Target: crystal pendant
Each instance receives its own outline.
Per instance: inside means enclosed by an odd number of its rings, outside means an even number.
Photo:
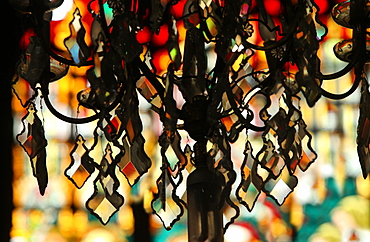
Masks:
[[[241,167],[241,172],[242,178],[236,192],[236,195],[241,204],[243,204],[249,211],[253,211],[252,210],[258,197],[262,190],[263,186],[263,181],[261,177],[257,171],[259,162],[253,156],[252,151],[252,147],[249,141],[247,141],[244,152],[245,156],[243,163]]]
[[[104,156],[99,167],[99,174],[94,182],[94,192],[92,196],[86,201],[86,206],[90,211],[95,216],[100,220],[103,225],[107,224],[112,216],[116,213],[123,204],[124,200],[123,196],[118,193],[117,190],[119,186],[119,182],[115,174],[116,164],[113,160],[112,155],[112,151],[109,143],[106,147]]]
[[[88,148],[86,147],[84,138],[80,134],[77,139],[74,147],[70,154],[71,159],[71,163],[67,169],[65,170],[65,174],[67,178],[71,180],[77,188],[81,188],[90,176],[95,170],[92,158],[88,154]]]
[[[48,176],[46,164],[46,151],[47,141],[45,137],[43,125],[40,119],[37,114],[37,110],[34,103],[31,102],[27,109],[28,113],[22,118],[23,130],[17,136],[17,140],[22,147],[26,152],[30,159],[32,168],[33,174],[37,179],[39,187],[40,194],[44,195],[47,185],[48,181]]]

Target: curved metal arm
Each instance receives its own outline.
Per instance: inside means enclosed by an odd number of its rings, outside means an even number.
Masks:
[[[356,66],[355,73],[355,80],[351,88],[346,92],[342,94],[334,94],[329,92],[325,90],[320,87],[322,91],[322,95],[328,98],[337,100],[345,98],[352,94],[356,90],[359,85],[360,81],[362,80],[362,76],[363,66],[365,62],[364,54],[360,52],[366,52],[366,36],[362,34],[365,33],[367,29],[360,23],[354,27],[352,35],[354,42],[353,53],[352,58],[348,65],[339,72],[328,75],[324,75],[320,76],[327,81],[329,76],[330,77],[338,78],[348,73],[352,68]]]
[[[351,58],[353,59],[341,70],[337,72],[330,74],[324,74],[318,73],[316,74],[316,78],[323,80],[331,80],[339,78],[343,76],[348,73],[348,72],[352,70],[352,68],[356,65],[357,61],[355,58]],[[359,52],[358,50],[357,52]]]
[[[359,85],[362,78],[361,76],[356,76],[355,80],[352,86],[347,92],[340,94],[334,94],[327,91],[321,88],[323,96],[331,99],[338,100],[345,98],[352,94],[357,88]]]
[[[88,123],[103,117],[117,106],[121,100],[125,91],[123,87],[121,87],[120,91],[119,91],[117,96],[113,102],[105,109],[91,116],[82,118],[75,118],[69,117],[61,113],[57,110],[54,107],[51,102],[49,98],[48,88],[48,84],[44,84],[41,88],[41,92],[47,107],[53,115],[65,122],[75,124],[81,124]]]
[[[249,122],[250,123],[248,123],[246,128],[256,132],[260,132],[265,131],[266,127],[267,126],[261,126],[263,127],[257,126],[255,125]]]
[[[316,76],[318,79],[325,80],[330,80],[339,78],[343,76],[353,69],[353,66],[354,68],[357,62],[358,64],[358,59],[354,57],[358,57],[356,56],[360,55],[361,49],[361,44],[354,44],[354,49],[353,47],[354,54],[352,55],[353,57],[349,63],[341,70],[337,72],[330,74],[325,74],[317,73]],[[356,29],[358,28],[354,28],[353,32],[352,37],[356,37],[358,32]]]
[[[361,51],[364,51],[364,46],[366,43],[366,39],[365,35],[366,31],[365,23],[357,22],[354,27],[353,29],[352,36],[353,41],[354,39],[353,53],[351,61],[341,70],[335,73],[331,74],[324,74],[318,73],[317,72],[316,77],[320,79],[325,80],[335,79],[345,75],[346,74],[357,64],[361,62],[363,58],[356,58],[360,55],[362,55]],[[327,92],[323,90],[325,95],[327,95],[332,96]],[[357,7],[358,3],[356,3]]]
[[[93,116],[82,118],[75,118],[69,117],[57,111],[51,103],[49,98],[47,94],[45,96],[43,93],[44,100],[47,107],[52,114],[61,120],[68,123],[75,124],[82,124],[91,122],[100,118],[104,116],[102,112],[94,114]]]

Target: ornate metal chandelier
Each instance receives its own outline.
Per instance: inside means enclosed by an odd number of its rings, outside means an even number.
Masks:
[[[341,70],[332,74],[323,74],[320,68],[319,44],[328,31],[318,17],[319,7],[311,0],[280,1],[279,15],[273,17],[268,13],[262,0],[171,0],[167,1],[113,0],[92,0],[86,7],[93,18],[89,37],[81,19],[80,9],[76,8],[73,19],[69,25],[70,36],[64,40],[65,50],[62,54],[52,48],[49,41],[52,11],[62,4],[64,0],[10,0],[13,6],[25,15],[32,29],[17,67],[17,74],[13,82],[13,89],[27,113],[22,120],[23,129],[16,138],[30,158],[33,173],[38,182],[40,193],[44,194],[48,181],[46,162],[46,140],[42,121],[38,114],[39,105],[36,101],[39,97],[57,118],[75,125],[96,121],[92,145],[87,145],[82,134],[76,135],[74,148],[70,152],[71,164],[65,169],[65,176],[80,189],[93,172],[99,173],[94,183],[94,193],[86,202],[86,208],[104,224],[108,223],[110,218],[124,204],[124,197],[116,191],[120,185],[116,173],[117,168],[125,177],[130,186],[134,186],[153,164],[144,149],[145,138],[142,132],[142,121],[140,117],[138,95],[142,95],[158,115],[164,129],[158,140],[161,150],[161,165],[161,173],[157,180],[157,189],[152,202],[152,209],[161,219],[165,228],[170,229],[188,208],[189,241],[222,241],[222,234],[239,215],[238,202],[251,211],[260,193],[264,193],[281,205],[297,184],[296,169],[306,171],[317,156],[311,145],[311,139],[300,109],[300,102],[304,101],[312,108],[320,98],[342,99],[350,95],[361,85],[360,114],[357,135],[358,154],[364,179],[370,173],[370,131],[370,96],[368,82],[364,74],[364,65],[369,58],[367,32],[370,3],[363,0],[347,1],[337,4],[332,11],[332,17],[337,24],[352,29],[352,38],[334,45],[334,53],[339,59],[349,63]],[[64,78],[70,66],[88,67],[86,73],[87,85],[76,97],[81,108],[90,110],[91,116],[79,117],[80,113],[70,117],[55,108],[50,100],[49,84]],[[243,132],[260,132],[263,145],[255,154],[251,142],[246,140],[241,170],[234,170],[230,147]],[[354,70],[353,86],[346,93],[334,94],[322,89],[322,82],[340,77]],[[138,39],[138,35],[166,34],[166,61],[161,60],[166,67],[164,71],[156,69],[152,54],[158,47],[151,38]],[[25,79],[33,91],[32,97],[24,100],[20,97],[18,83],[20,79]],[[264,53],[268,68],[255,69],[249,63],[259,53]],[[104,143],[105,149],[98,161],[90,155],[99,143]],[[181,146],[181,130],[194,140],[194,145]],[[180,43],[178,21],[183,21],[186,32],[185,40]],[[223,213],[227,209],[235,212],[223,224]],[[210,50],[217,59],[212,64],[207,54]],[[264,45],[255,45],[254,39],[260,39]],[[180,92],[184,103],[175,95]],[[237,173],[242,177],[236,185]],[[86,44],[86,38],[90,38],[91,45]],[[325,30],[320,35],[318,29]],[[230,193],[235,186],[235,194]]]

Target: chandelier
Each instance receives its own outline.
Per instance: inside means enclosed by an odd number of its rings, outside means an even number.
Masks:
[[[36,101],[40,99],[57,118],[74,125],[96,122],[96,126],[91,131],[93,142],[89,146],[82,134],[76,134],[74,147],[70,152],[70,164],[65,170],[65,176],[79,189],[94,172],[99,173],[94,182],[94,193],[86,202],[86,208],[105,225],[124,203],[124,197],[116,191],[120,185],[117,174],[125,176],[129,185],[134,186],[156,161],[162,165],[151,207],[168,231],[188,209],[189,241],[222,241],[222,235],[227,228],[240,214],[238,202],[251,211],[260,193],[264,193],[281,205],[299,182],[295,174],[297,170],[306,171],[317,156],[311,145],[312,137],[308,131],[300,109],[301,101],[313,108],[320,98],[339,99],[347,98],[361,85],[360,111],[357,134],[357,150],[364,179],[370,173],[370,120],[370,96],[368,82],[364,73],[364,67],[369,58],[367,32],[370,4],[363,0],[345,1],[334,6],[331,13],[334,21],[341,26],[352,29],[352,38],[337,43],[333,50],[338,59],[348,63],[343,69],[331,74],[323,74],[320,68],[319,45],[327,33],[327,28],[318,17],[319,7],[314,1],[306,0],[287,1],[281,0],[278,15],[270,16],[262,0],[164,0],[92,0],[85,6],[93,21],[88,32],[82,22],[81,10],[76,8],[69,26],[70,36],[64,40],[65,51],[56,51],[50,43],[50,23],[53,10],[62,5],[63,0],[9,0],[13,7],[22,13],[29,27],[25,46],[16,68],[17,72],[13,82],[13,91],[27,111],[22,120],[23,128],[16,138],[29,157],[33,173],[37,180],[40,193],[44,194],[48,183],[46,146],[47,146],[42,119],[38,113],[41,105]],[[77,110],[75,115],[68,116],[54,106],[50,98],[50,83],[59,81],[67,74],[71,66],[86,68],[87,85],[75,98],[81,108],[88,110],[86,117]],[[139,113],[139,94],[149,103],[153,112],[157,113],[164,128],[159,138],[161,159],[153,161],[146,152],[142,121]],[[244,158],[240,171],[234,169],[231,154],[231,144],[237,141],[241,133],[261,132],[262,147],[255,152],[250,141],[245,141]],[[341,77],[352,71],[354,78],[352,88],[338,95],[322,89],[323,82]],[[165,35],[166,58],[158,60],[151,54],[159,48],[152,35]],[[20,89],[17,85],[21,79],[25,80],[34,94],[25,100],[19,95]],[[258,69],[249,64],[260,52],[265,56],[267,68]],[[98,160],[90,155],[99,142],[104,144],[104,151]],[[182,131],[194,141],[192,145],[181,146]],[[183,23],[186,35],[183,41],[179,40],[179,22]],[[224,223],[222,212],[226,211],[233,211]],[[166,66],[163,71],[155,67],[154,61]],[[216,57],[214,62],[210,61],[209,51]],[[242,177],[236,185],[237,173]],[[264,44],[257,46],[256,39]],[[89,37],[91,44],[86,44]]]

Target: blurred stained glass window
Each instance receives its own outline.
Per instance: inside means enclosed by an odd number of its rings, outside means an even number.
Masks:
[[[289,241],[310,242],[368,241],[370,237],[370,179],[363,180],[359,166],[356,145],[356,128],[358,116],[359,90],[342,101],[335,101],[322,98],[313,110],[302,105],[303,115],[313,137],[313,147],[319,155],[317,160],[306,173],[298,172],[299,182],[295,190],[280,208],[272,200],[261,194],[253,211],[249,212],[242,206],[242,216],[226,231],[225,242]],[[105,227],[98,220],[87,212],[84,203],[93,193],[86,185],[80,191],[65,177],[64,170],[69,166],[69,153],[74,144],[73,138],[77,132],[83,134],[87,142],[92,142],[91,132],[83,132],[94,128],[95,124],[75,125],[67,124],[52,116],[43,105],[41,100],[37,100],[39,111],[45,126],[48,144],[49,185],[44,196],[40,195],[29,164],[29,159],[19,146],[14,146],[14,203],[12,241],[132,241],[134,218],[130,204],[142,199],[145,208],[150,212],[149,200],[156,183],[149,173],[130,191],[125,182],[121,182],[120,192],[125,193],[126,203]],[[77,112],[84,116],[89,110],[79,107],[76,98],[77,92],[86,86],[85,68],[71,67],[67,76],[60,81],[50,84],[51,98],[55,106],[65,114],[72,115]],[[349,29],[344,29],[333,22],[328,12],[334,1],[316,0],[321,9],[321,20],[328,26],[329,32],[322,43],[320,49],[323,72],[332,73],[346,65],[334,56],[332,49],[337,42],[350,36]],[[72,21],[74,9],[78,6],[81,12],[82,22],[85,26],[92,24],[91,14],[84,14],[88,0],[64,0],[62,7],[54,11],[53,16],[51,38],[53,46],[58,52],[66,51],[63,42],[70,34],[67,26]],[[159,155],[157,140],[162,128],[155,113],[150,111],[145,99],[140,100],[146,140],[146,149],[153,160],[158,159]],[[149,221],[154,242],[174,242],[187,241],[186,216],[170,231],[166,231],[156,217],[152,216]],[[249,132],[233,144],[233,158],[236,171],[242,165],[244,145],[247,138],[252,142],[254,147],[262,147],[258,132]],[[324,89],[340,93],[348,90],[352,83],[353,77],[349,74],[337,80],[324,82]],[[164,49],[159,48],[153,54],[153,64],[159,69],[165,70],[168,57]],[[21,130],[21,119],[25,114],[18,101],[14,99],[13,105],[15,134]],[[249,62],[256,69],[264,68],[265,57],[257,52]],[[160,30],[159,34],[151,37],[155,45],[160,46],[165,42],[166,30]],[[148,31],[144,28],[138,35],[140,44],[148,41]],[[183,23],[178,21],[180,49],[184,40]],[[26,101],[28,94],[26,90],[17,93]],[[26,82],[20,81],[16,86],[20,89],[27,86]],[[92,183],[97,174],[93,173],[87,182]],[[213,47],[210,43],[207,49],[211,57]],[[277,0],[266,0],[272,7]],[[159,167],[154,166],[151,172],[159,172]],[[95,152],[103,152],[103,145]],[[118,175],[119,179],[125,179],[122,175]],[[22,41],[28,40],[25,35]],[[150,96],[150,86],[147,91]]]

